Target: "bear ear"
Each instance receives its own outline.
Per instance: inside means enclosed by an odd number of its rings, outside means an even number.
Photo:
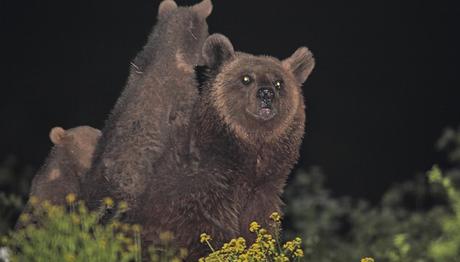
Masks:
[[[228,38],[223,35],[219,34],[213,34],[208,37],[204,43],[202,51],[202,55],[206,65],[213,70],[218,68],[227,61],[233,58],[235,54],[233,46]]]
[[[158,9],[158,14],[160,17],[164,16],[168,13],[176,9],[177,8],[177,4],[173,1],[175,0],[164,0],[160,5]]]
[[[282,61],[282,65],[288,70],[292,72],[296,79],[300,84],[304,83],[310,74],[314,67],[315,61],[313,55],[308,48],[304,47],[299,47],[292,56]]]
[[[57,145],[61,143],[66,131],[63,128],[59,127],[55,127],[53,128],[52,128],[49,134],[50,140],[51,140],[53,144]]]
[[[208,17],[211,14],[213,7],[211,0],[203,0],[203,1],[191,7],[193,11],[197,13],[199,17],[203,18],[204,19]]]

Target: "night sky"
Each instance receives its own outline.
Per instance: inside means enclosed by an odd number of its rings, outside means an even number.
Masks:
[[[255,54],[268,54],[280,58],[286,58],[302,45],[308,46],[316,56],[317,66],[303,88],[307,107],[308,123],[299,167],[321,166],[327,176],[327,185],[335,195],[351,195],[375,200],[393,183],[410,179],[417,173],[427,170],[434,163],[443,163],[443,155],[435,151],[434,144],[445,126],[456,127],[460,122],[460,66],[460,6],[457,1],[394,0],[376,1],[282,1],[214,0],[214,10],[208,21],[211,33],[218,32],[228,36],[237,50]],[[155,21],[159,1],[150,0],[136,1],[87,1],[28,1],[0,0],[1,55],[0,160],[12,154],[16,156],[22,165],[41,166],[51,146],[47,133],[54,125],[69,128],[80,125],[91,125],[101,129],[126,81],[130,61],[142,47]],[[175,1],[180,5],[191,5],[198,1]]]

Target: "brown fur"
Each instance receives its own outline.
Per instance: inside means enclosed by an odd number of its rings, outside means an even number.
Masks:
[[[53,128],[50,132],[50,139],[54,145],[45,163],[33,178],[29,197],[35,197],[40,201],[47,201],[52,204],[57,205],[65,205],[65,196],[71,193],[78,195],[80,194],[80,181],[90,167],[94,150],[101,133],[99,130],[88,126],[81,126],[65,130],[60,127]],[[26,207],[27,212],[30,208],[29,202]]]

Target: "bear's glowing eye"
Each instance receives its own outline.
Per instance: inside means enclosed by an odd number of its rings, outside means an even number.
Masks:
[[[242,77],[242,82],[244,85],[248,85],[252,82],[252,78],[250,76],[246,75]]]
[[[280,80],[278,80],[274,82],[274,87],[279,90],[282,86],[282,81]]]

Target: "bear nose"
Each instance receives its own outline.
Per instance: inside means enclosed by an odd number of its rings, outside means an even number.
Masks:
[[[262,87],[264,88],[260,88],[257,92],[257,98],[258,98],[263,101],[270,101],[274,98],[275,94],[274,90],[272,88]]]

